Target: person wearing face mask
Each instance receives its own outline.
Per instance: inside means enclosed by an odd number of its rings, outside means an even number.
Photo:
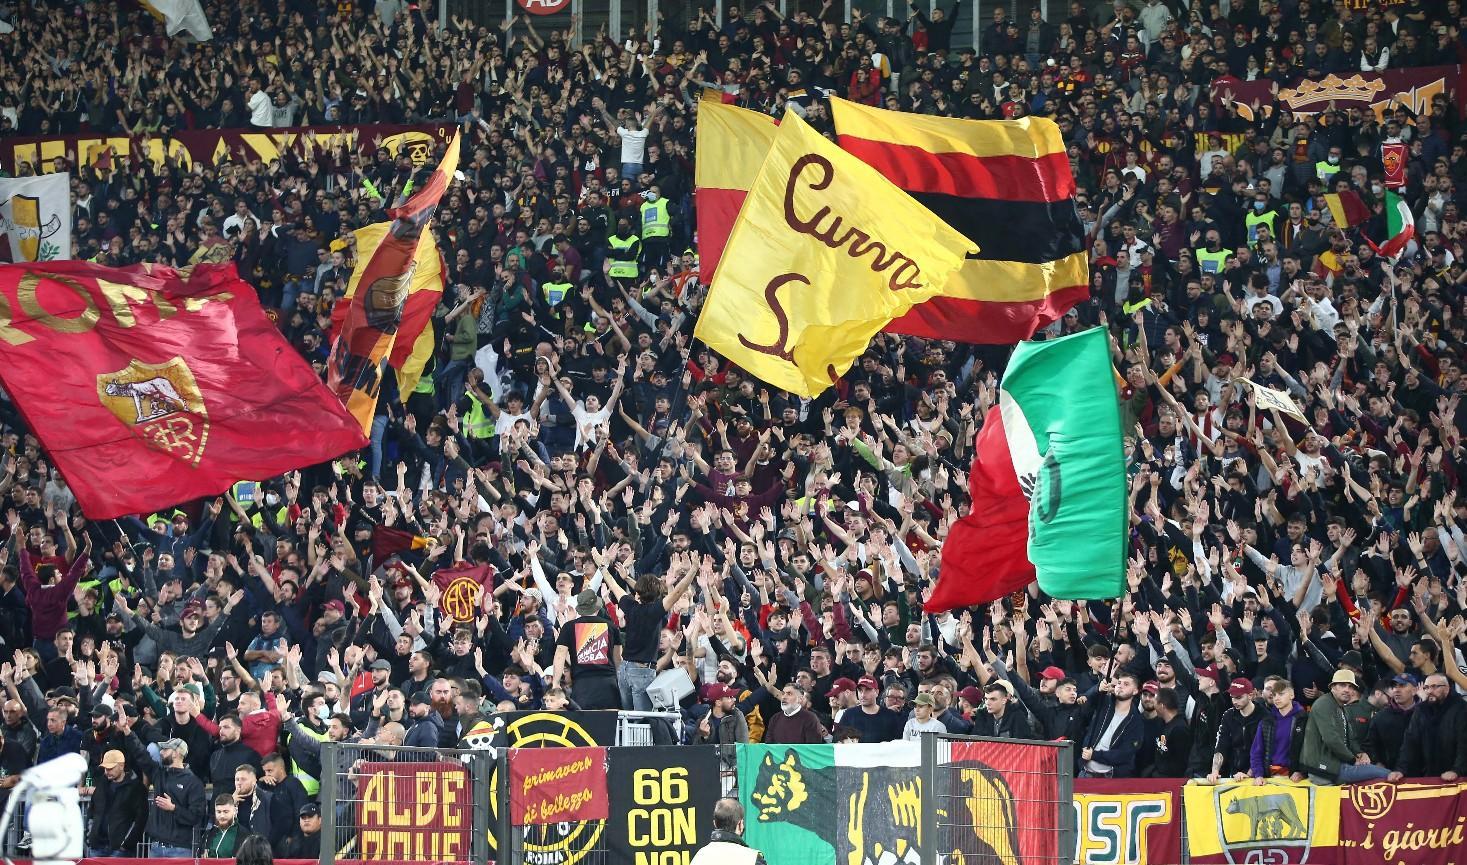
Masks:
[[[1275,234],[1280,214],[1271,205],[1270,197],[1267,192],[1258,189],[1254,194],[1250,209],[1244,216],[1246,236],[1249,246],[1256,248],[1260,240],[1260,226],[1266,226],[1270,237]]]
[[[643,266],[649,268],[661,268],[665,263],[669,254],[669,238],[671,231],[671,214],[669,210],[669,202],[661,196],[661,190],[657,184],[653,184],[642,194],[645,200],[640,209],[642,252]]]
[[[780,696],[780,714],[774,716],[766,724],[762,741],[766,744],[818,744],[827,741],[826,731],[815,714],[806,707],[807,695],[801,687],[792,683],[784,686]]]
[[[1330,147],[1325,159],[1316,162],[1314,167],[1316,176],[1327,188],[1332,186],[1331,179],[1340,171],[1341,149],[1338,145]]]

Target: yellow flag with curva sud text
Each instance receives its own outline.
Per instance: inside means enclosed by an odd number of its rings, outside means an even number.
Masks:
[[[736,222],[694,333],[705,343],[768,384],[809,397],[824,391],[861,355],[873,335],[913,306],[939,293],[977,246],[872,168],[828,141],[793,113],[786,113]]]

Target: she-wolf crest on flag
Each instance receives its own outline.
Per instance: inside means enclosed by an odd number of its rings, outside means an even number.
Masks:
[[[204,454],[209,435],[209,418],[203,395],[192,372],[183,358],[176,356],[162,364],[152,364],[133,359],[124,369],[97,375],[97,393],[102,404],[147,445],[197,467]]]

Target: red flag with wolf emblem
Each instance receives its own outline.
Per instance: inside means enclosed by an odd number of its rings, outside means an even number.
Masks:
[[[99,519],[155,511],[183,501],[220,493],[242,478],[265,478],[333,458],[367,443],[351,417],[263,313],[253,288],[239,279],[233,264],[195,266],[188,275],[163,266],[143,265],[117,269],[80,261],[0,265],[0,379],[52,460],[63,473],[88,518]]]
[[[393,221],[379,243],[372,247],[365,265],[359,262],[353,277],[356,287],[332,348],[327,375],[328,385],[358,420],[364,433],[369,433],[381,385],[392,354],[419,259],[419,239],[458,167],[461,136],[456,133],[442,160],[419,191],[387,212]]]

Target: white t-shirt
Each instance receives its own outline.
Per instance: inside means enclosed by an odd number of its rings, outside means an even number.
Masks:
[[[272,125],[273,119],[273,106],[270,98],[262,89],[249,98],[247,105],[250,115],[250,121],[253,126],[260,127],[268,127]]]
[[[503,435],[511,429],[515,423],[522,419],[533,424],[533,419],[531,415],[527,413],[515,415],[503,410],[502,409],[496,419],[495,426],[496,435]]]
[[[633,130],[619,126],[616,131],[621,140],[621,160],[622,164],[631,163],[640,164],[644,161],[647,141],[649,134],[649,130]]]
[[[576,426],[576,436],[575,447],[578,450],[596,441],[596,429],[598,425],[609,421],[610,409],[605,407],[595,412],[587,412],[582,402],[578,402],[572,407],[572,412]]]

